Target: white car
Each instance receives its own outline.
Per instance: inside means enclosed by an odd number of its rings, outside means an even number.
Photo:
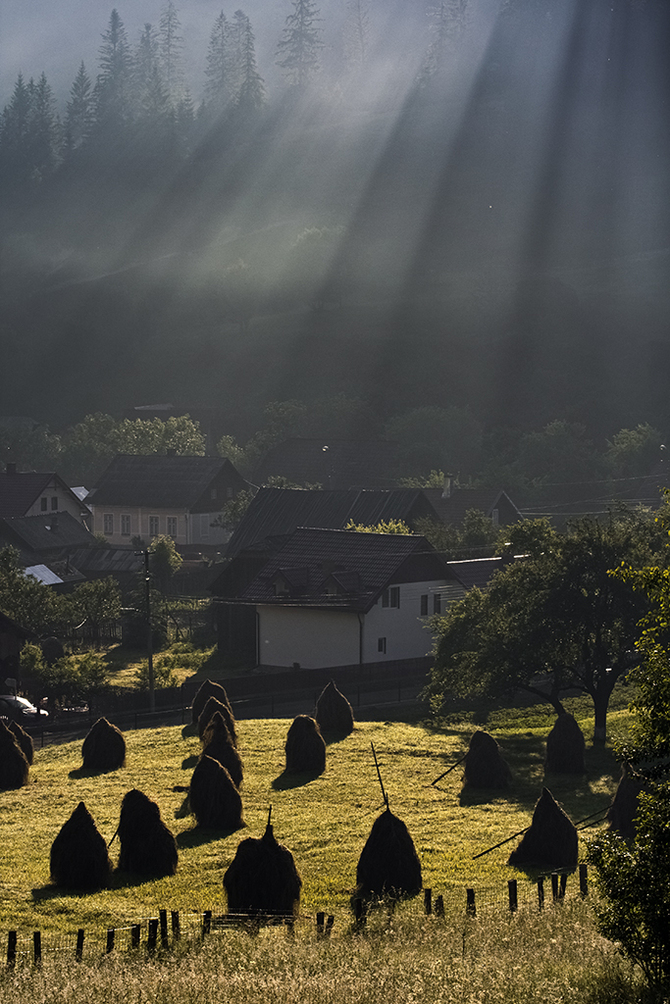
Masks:
[[[29,724],[37,722],[38,718],[43,718],[48,717],[48,712],[38,709],[26,699],[12,695],[0,695],[0,717],[6,717],[17,722]]]

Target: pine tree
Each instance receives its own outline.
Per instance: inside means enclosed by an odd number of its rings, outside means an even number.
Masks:
[[[214,24],[210,35],[205,72],[206,80],[205,90],[206,100],[208,104],[218,109],[224,107],[231,99],[233,95],[234,76],[232,30],[222,10]]]
[[[10,101],[4,108],[0,125],[0,173],[8,182],[20,182],[26,180],[28,173],[28,140],[32,100],[29,85],[25,83],[23,75],[19,72]]]
[[[369,35],[369,12],[366,0],[347,0],[344,33],[344,56],[346,66],[350,69],[358,69],[365,65],[368,53]]]
[[[263,80],[258,72],[255,51],[255,39],[249,19],[242,10],[237,10],[234,15],[235,37],[237,52],[236,60],[239,77],[239,86],[236,99],[238,108],[245,113],[258,111],[263,105],[265,98],[265,89]]]
[[[313,0],[292,0],[293,12],[287,16],[282,36],[277,47],[277,64],[282,68],[289,83],[301,89],[305,87],[320,68],[319,53],[323,46],[318,23],[321,19]]]
[[[162,10],[159,25],[159,62],[168,95],[173,102],[180,97],[183,86],[183,69],[182,65],[183,39],[180,33],[181,27],[177,10],[172,0],[168,0]]]
[[[94,96],[96,111],[96,125],[104,129],[107,134],[125,126],[130,118],[129,94],[131,71],[131,56],[125,28],[117,10],[111,12],[108,28],[102,36],[103,43],[99,50],[100,71],[94,90]]]
[[[158,40],[156,30],[152,24],[145,22],[133,60],[133,75],[137,99],[141,102],[141,97],[148,85],[158,64]]]
[[[468,24],[468,0],[442,0],[429,9],[431,40],[425,54],[419,79],[424,85],[443,70],[449,58],[455,56]]]
[[[31,175],[33,180],[41,180],[50,174],[56,166],[60,152],[60,123],[57,115],[55,97],[43,71],[35,85],[31,79],[29,86],[31,92],[31,105],[29,118],[28,153]]]
[[[70,91],[70,99],[67,104],[66,110],[65,133],[67,148],[70,152],[79,148],[85,143],[89,135],[93,121],[93,107],[92,84],[82,61]]]

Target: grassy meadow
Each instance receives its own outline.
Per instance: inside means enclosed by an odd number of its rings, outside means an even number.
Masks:
[[[46,943],[68,940],[83,926],[98,947],[78,968],[57,953],[46,953],[42,969],[21,966],[0,977],[0,1000],[9,1004],[22,1000],[72,1002],[117,994],[125,1001],[310,1001],[336,1002],[354,996],[361,1001],[544,1001],[633,1000],[630,975],[611,947],[595,934],[589,904],[571,895],[560,908],[550,906],[539,916],[532,877],[505,864],[516,840],[474,861],[472,856],[528,825],[544,782],[576,822],[608,804],[616,786],[618,767],[609,751],[588,746],[586,777],[543,776],[544,739],[553,719],[552,710],[538,704],[523,709],[465,709],[438,727],[400,721],[360,721],[351,737],[329,744],[326,772],[318,778],[283,775],[283,746],[289,720],[251,720],[238,722],[239,748],[245,771],[242,793],[247,828],[229,834],[197,830],[178,787],[187,785],[201,747],[193,726],[127,731],[127,766],[111,773],[91,775],[81,771],[81,742],[37,748],[29,786],[0,794],[0,952],[4,952],[7,930],[16,928],[25,946],[34,930],[42,930]],[[256,937],[228,930],[197,947],[186,937],[178,952],[146,960],[121,950],[100,960],[106,927],[122,928],[158,915],[159,909],[179,910],[186,930],[202,910],[225,911],[222,878],[241,838],[262,835],[270,804],[276,837],[292,850],[304,883],[300,918],[294,939],[281,929],[266,929]],[[62,893],[49,883],[49,851],[53,838],[81,799],[85,801],[104,837],[110,841],[117,827],[121,798],[135,786],[159,803],[163,819],[177,835],[180,857],[176,876],[145,883],[117,872],[110,889],[88,894]],[[375,744],[391,809],[407,823],[422,864],[424,885],[445,896],[446,918],[424,917],[421,899],[402,905],[391,919],[384,913],[371,917],[364,934],[352,935],[349,903],[358,857],[383,801],[369,744]],[[516,779],[506,794],[463,791],[459,766],[435,785],[431,783],[463,754],[474,727],[486,727],[500,742]],[[336,915],[331,939],[316,940],[313,916],[318,909]],[[513,918],[505,910],[508,878],[518,878],[520,910]],[[567,703],[589,737],[592,725],[588,703],[578,699]],[[610,717],[611,732],[626,730],[625,693]],[[474,920],[464,916],[466,886],[477,890],[478,915]],[[118,842],[109,851],[116,862]]]

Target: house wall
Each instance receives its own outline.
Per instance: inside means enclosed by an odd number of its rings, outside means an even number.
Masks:
[[[155,535],[172,535],[177,544],[212,544],[225,543],[229,537],[229,531],[211,525],[218,514],[214,513],[190,514],[182,510],[153,508],[102,506],[93,505],[93,532],[103,534],[109,543],[129,546],[132,536],[139,536],[148,542]],[[168,534],[168,519],[176,519],[176,534]],[[150,519],[158,519],[156,533],[152,533]],[[109,520],[105,521],[105,516],[111,517],[111,532]],[[122,517],[129,517],[128,522],[124,524]],[[127,532],[122,532],[122,527],[128,528]]]
[[[68,512],[79,522],[85,525],[81,505],[69,490],[65,491],[63,485],[56,479],[52,479],[25,514],[27,516],[33,516],[48,515],[54,512]]]
[[[441,579],[397,584],[399,606],[384,606],[381,597],[366,615],[363,632],[363,663],[419,658],[431,654],[433,635],[428,626],[431,616],[436,613],[445,613],[450,603],[464,595],[464,588],[452,580]],[[422,596],[428,613],[422,615]]]
[[[356,613],[345,611],[330,611],[273,606],[257,606],[259,621],[259,663],[263,665],[292,667],[294,663],[299,663],[301,668],[318,668],[359,663],[359,620]]]

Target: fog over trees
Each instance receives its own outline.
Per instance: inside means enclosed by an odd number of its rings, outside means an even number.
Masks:
[[[503,465],[507,433],[530,454],[550,448],[559,466],[566,429],[623,457],[626,447],[617,430],[667,429],[669,266],[668,138],[664,104],[670,13],[661,0],[446,0],[436,3],[383,0],[254,0],[241,10],[188,0],[153,3],[130,8],[36,3],[41,20],[31,41],[27,18],[9,10],[0,127],[1,286],[0,291],[0,413],[30,416],[60,431],[99,411],[119,416],[132,405],[167,401],[216,409],[217,431],[247,442],[262,426],[268,401],[315,401],[340,395],[359,402],[375,419],[367,428],[408,440],[426,420],[426,465],[437,430],[429,409],[459,418],[464,437],[491,463],[495,435]]]

